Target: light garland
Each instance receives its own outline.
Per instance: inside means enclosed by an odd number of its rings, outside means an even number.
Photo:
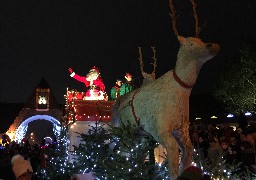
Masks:
[[[15,142],[21,143],[22,140],[26,134],[28,126],[29,123],[35,120],[43,119],[44,120],[50,121],[53,125],[53,131],[57,138],[58,135],[59,137],[60,131],[60,122],[58,120],[51,116],[47,115],[37,115],[33,116],[27,119],[20,124],[16,132],[15,138]]]

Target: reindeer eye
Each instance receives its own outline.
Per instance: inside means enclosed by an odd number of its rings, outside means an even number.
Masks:
[[[190,46],[193,46],[193,43],[190,43]]]

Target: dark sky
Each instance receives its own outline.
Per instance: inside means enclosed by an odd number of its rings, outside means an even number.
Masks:
[[[101,70],[101,75],[107,88],[108,95],[110,87],[114,85],[116,78],[123,78],[126,72],[131,72],[137,81],[141,78],[138,60],[138,46],[142,46],[144,63],[148,64],[152,62],[151,58],[152,54],[150,46],[155,46],[157,51],[157,77],[174,68],[178,47],[178,43],[173,33],[169,11],[169,0],[87,0],[1,0],[0,5],[0,102],[9,102],[24,103],[32,93],[35,87],[44,76],[60,103],[65,102],[63,97],[68,87],[81,91],[85,90],[84,85],[69,77],[68,68],[72,67],[77,74],[85,75],[94,64]],[[198,0],[199,25],[207,24],[203,27],[200,37],[204,42],[218,42],[221,46],[221,51],[219,55],[204,65],[192,93],[210,92],[216,82],[216,77],[226,60],[236,57],[242,44],[256,34],[255,27],[256,17],[255,13],[256,5],[256,0]],[[179,14],[178,25],[179,33],[184,36],[193,36],[194,26],[194,20],[191,14],[192,10],[189,0],[176,0],[176,9]],[[150,70],[149,66],[145,69]]]

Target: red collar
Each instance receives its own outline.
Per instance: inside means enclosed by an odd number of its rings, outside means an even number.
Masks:
[[[175,71],[175,69],[173,69],[173,75],[174,79],[178,82],[178,84],[184,88],[188,89],[192,89],[194,85],[193,83],[193,85],[189,85],[187,84],[179,78]]]

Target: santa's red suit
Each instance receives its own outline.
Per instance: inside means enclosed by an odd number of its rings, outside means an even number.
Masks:
[[[88,77],[85,77],[78,75],[74,72],[73,72],[71,68],[68,70],[72,73],[69,75],[78,81],[79,81],[84,83],[86,87],[90,87],[89,88],[86,92],[86,95],[87,99],[90,99],[91,96],[92,101],[95,97],[96,99],[94,100],[100,100],[104,99],[105,86],[99,74],[99,70],[94,67],[90,70],[94,70],[94,69],[98,72],[98,76],[96,80],[88,81]]]

